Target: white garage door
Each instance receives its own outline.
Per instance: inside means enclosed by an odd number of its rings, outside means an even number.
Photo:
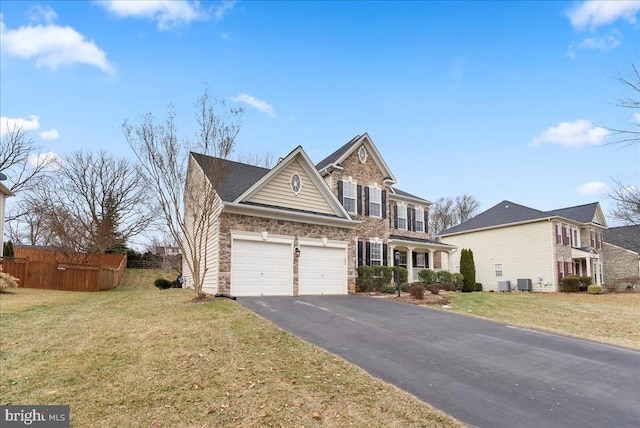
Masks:
[[[293,287],[292,248],[290,244],[266,242],[260,241],[234,240],[232,246],[232,259],[231,294],[235,296],[288,295],[293,295]]]
[[[314,246],[306,246],[302,245],[299,261],[299,295],[326,294],[347,294],[346,259],[346,249],[342,248],[338,248]]]

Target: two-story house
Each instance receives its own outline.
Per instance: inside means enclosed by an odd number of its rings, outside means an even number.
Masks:
[[[401,191],[395,187],[396,179],[368,135],[364,134],[353,139],[315,166],[300,146],[279,161],[275,167],[268,169],[226,160],[218,160],[213,168],[210,157],[194,153],[190,156],[188,181],[204,177],[210,184],[216,182],[216,213],[207,249],[207,264],[203,291],[210,293],[227,293],[238,296],[258,295],[345,294],[354,290],[358,265],[393,265],[395,251],[400,252],[401,264],[409,269],[409,281],[415,278],[415,270],[431,266],[434,254],[441,251],[449,257],[456,247],[431,240],[428,231],[428,217],[429,201]],[[183,269],[185,286],[190,286],[191,279],[187,269]],[[218,170],[224,170],[224,177],[215,177]]]
[[[519,279],[523,289],[528,282],[531,291],[558,291],[562,279],[568,275],[591,276],[594,284],[603,284],[603,232],[607,227],[599,202],[549,211],[537,210],[508,201],[503,201],[493,207],[481,213],[464,223],[444,231],[440,235],[444,241],[461,249],[467,248],[473,251],[477,282],[482,283],[484,291],[505,291],[504,287],[510,284],[511,289],[517,288]],[[454,257],[453,271],[459,271],[459,252]]]
[[[6,198],[7,198],[13,195],[12,193],[4,184],[0,183],[0,244],[2,244],[3,238],[4,228],[5,212]],[[3,245],[0,245],[0,258],[3,254]],[[6,179],[6,175],[5,177],[4,174],[0,173],[0,179]]]

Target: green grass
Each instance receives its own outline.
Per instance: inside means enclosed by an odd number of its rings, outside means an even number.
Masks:
[[[121,288],[97,293],[82,293],[27,289],[11,289],[12,294],[0,294],[0,395],[2,404],[70,404],[72,427],[200,427],[204,426],[255,427],[305,426],[346,427],[459,427],[459,423],[412,396],[378,380],[340,358],[294,337],[230,300],[216,300],[192,304],[193,291],[180,289],[157,290],[152,281],[161,275],[173,280],[173,272],[127,271]]]
[[[581,293],[521,293],[517,292],[505,293],[474,292],[476,293],[446,293],[446,297],[450,299],[452,308],[445,310],[458,312],[512,324],[514,325],[583,338],[633,349],[640,349],[640,293],[611,293],[600,295],[592,295]]]

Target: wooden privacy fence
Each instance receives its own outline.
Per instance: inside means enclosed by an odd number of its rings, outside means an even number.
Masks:
[[[19,286],[27,288],[49,289],[71,291],[101,291],[117,287],[122,279],[126,265],[126,255],[118,254],[106,254],[92,255],[84,264],[75,264],[66,262],[66,258],[61,253],[51,250],[20,247],[14,247],[14,257],[0,258],[0,262],[4,271],[19,279]]]

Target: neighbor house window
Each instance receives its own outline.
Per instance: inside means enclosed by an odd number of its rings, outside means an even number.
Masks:
[[[355,214],[357,210],[356,200],[357,194],[357,184],[354,182],[343,181],[343,205],[346,211],[350,213]]]
[[[407,228],[407,209],[406,205],[398,204],[397,203],[398,221],[398,229],[406,230]]]
[[[382,243],[371,242],[370,245],[370,260],[371,266],[377,266],[382,265],[382,253],[383,255],[382,247]]]
[[[577,229],[573,229],[573,241],[572,245],[575,247],[579,247],[580,246],[580,242],[578,238],[578,231]]]
[[[369,187],[369,215],[371,216],[382,217],[381,189],[372,187]]]
[[[556,224],[556,243],[558,244],[562,244],[562,227],[560,223]]]
[[[495,276],[498,277],[502,277],[503,273],[503,269],[502,264],[495,264]]]
[[[416,224],[415,230],[418,232],[424,232],[424,210],[421,208],[417,207],[416,209],[415,207],[415,226]]]

